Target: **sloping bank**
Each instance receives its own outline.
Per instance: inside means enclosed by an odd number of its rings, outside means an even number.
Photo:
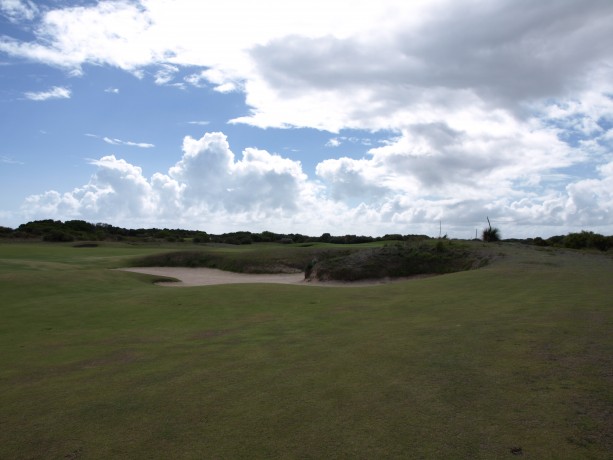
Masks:
[[[305,278],[320,281],[356,281],[368,279],[396,278],[449,273],[479,268],[489,263],[490,257],[487,252],[478,250],[476,246],[447,240],[439,240],[433,243],[409,244],[402,243],[392,244],[383,247],[366,249],[345,255],[323,254],[319,257],[314,258],[307,266],[305,270]]]
[[[196,285],[242,283],[342,283],[377,284],[419,276],[442,274],[478,268],[487,264],[490,259],[489,251],[483,251],[483,245],[447,240],[437,240],[417,243],[393,243],[380,247],[342,249],[337,247],[319,248],[294,248],[287,250],[276,251],[265,248],[247,252],[219,253],[205,250],[172,252],[152,255],[135,261],[136,266],[127,270],[174,278],[181,281],[180,285]]]

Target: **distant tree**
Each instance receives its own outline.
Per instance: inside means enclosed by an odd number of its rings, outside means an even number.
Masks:
[[[320,236],[319,241],[322,242],[330,242],[331,238],[331,234],[329,233],[324,233]]]
[[[210,240],[210,236],[205,232],[197,232],[193,238],[193,243],[208,243]]]
[[[404,237],[402,235],[398,234],[387,234],[382,237],[381,236],[381,240],[386,241],[403,241]]]
[[[71,220],[65,222],[64,225],[65,228],[71,231],[77,232],[88,233],[93,233],[95,230],[95,225],[94,225],[83,220]]]
[[[610,237],[606,237],[600,234],[589,231],[582,231],[579,233],[569,233],[563,240],[563,245],[568,248],[577,249],[597,249],[602,251],[606,251],[611,247],[613,242]]]
[[[272,232],[268,231],[264,231],[259,234],[254,234],[252,237],[254,242],[272,242],[276,241],[280,239],[280,235],[278,235]]]
[[[548,237],[546,241],[549,246],[562,246],[564,242],[565,236],[563,235],[554,235],[556,236]]]

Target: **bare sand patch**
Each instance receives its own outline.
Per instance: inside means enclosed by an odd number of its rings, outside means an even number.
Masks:
[[[132,267],[118,269],[120,270],[178,279],[178,282],[170,281],[162,281],[155,283],[162,286],[179,287],[251,283],[284,284],[325,286],[357,286],[376,285],[405,280],[406,278],[370,280],[355,282],[328,282],[308,281],[304,279],[304,273],[280,274],[250,274],[230,272],[217,269],[207,268],[165,267]]]

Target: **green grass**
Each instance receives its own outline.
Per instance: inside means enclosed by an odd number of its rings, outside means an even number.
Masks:
[[[512,458],[511,448],[521,448],[526,459],[610,458],[613,451],[613,379],[612,288],[613,262],[611,256],[501,244],[487,246],[504,257],[482,269],[374,287],[343,288],[270,285],[242,285],[164,289],[151,283],[153,277],[111,270],[141,256],[178,247],[111,245],[79,249],[64,245],[0,244],[0,458]],[[274,249],[255,245],[249,251]]]

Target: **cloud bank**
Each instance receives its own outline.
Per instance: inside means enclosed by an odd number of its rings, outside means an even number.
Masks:
[[[506,236],[533,236],[553,234],[561,227],[576,230],[587,224],[608,227],[613,223],[613,161],[599,167],[598,178],[576,181],[562,188],[541,187],[539,192],[525,193],[522,189],[533,177],[568,161],[566,148],[561,144],[549,164],[530,163],[525,171],[512,162],[512,154],[503,152],[511,140],[504,137],[492,139],[489,144],[475,146],[476,140],[441,126],[424,126],[402,137],[414,136],[419,149],[406,154],[395,145],[374,149],[369,159],[355,160],[347,158],[322,161],[317,168],[317,178],[308,178],[299,162],[262,150],[247,148],[237,159],[223,132],[206,133],[199,139],[184,137],[181,158],[168,170],[145,178],[141,168],[113,155],[90,161],[96,170],[87,184],[69,192],[50,191],[27,197],[22,210],[28,218],[54,217],[65,219],[77,218],[92,221],[124,222],[133,227],[160,226],[202,229],[213,232],[250,229],[256,231],[271,230],[315,235],[323,233],[380,235],[394,232],[437,234],[440,220],[451,237],[469,238],[483,227],[486,216],[501,227]],[[461,144],[477,151],[472,161],[448,164],[454,156],[457,136],[463,136]],[[448,139],[442,145],[432,146],[418,136],[428,135],[430,130],[447,130]],[[552,139],[528,138],[518,140],[525,145],[527,160],[540,143],[549,143]],[[502,152],[503,173],[488,161],[487,148]],[[441,161],[453,173],[451,179],[440,177]],[[480,183],[473,183],[469,177],[481,177]]]
[[[310,127],[334,132],[346,128],[371,129],[402,129],[411,124],[447,120],[451,123],[480,123],[466,107],[484,112],[506,110],[521,118],[534,103],[580,98],[584,104],[582,114],[587,117],[593,108],[584,92],[610,93],[611,77],[613,4],[607,0],[588,0],[581,2],[550,0],[535,2],[527,0],[407,2],[396,0],[373,2],[340,0],[334,2],[298,0],[290,3],[277,0],[255,3],[232,0],[213,6],[182,1],[144,0],[140,1],[102,1],[94,5],[49,9],[41,13],[35,28],[35,41],[21,41],[4,35],[0,39],[0,52],[64,68],[74,74],[83,74],[85,64],[113,66],[142,76],[142,70],[150,67],[156,84],[207,84],[223,92],[243,91],[252,112],[233,121],[263,127]],[[2,7],[7,14],[32,18],[37,10],[30,1],[3,0]],[[180,81],[174,81],[181,66],[204,68]]]

